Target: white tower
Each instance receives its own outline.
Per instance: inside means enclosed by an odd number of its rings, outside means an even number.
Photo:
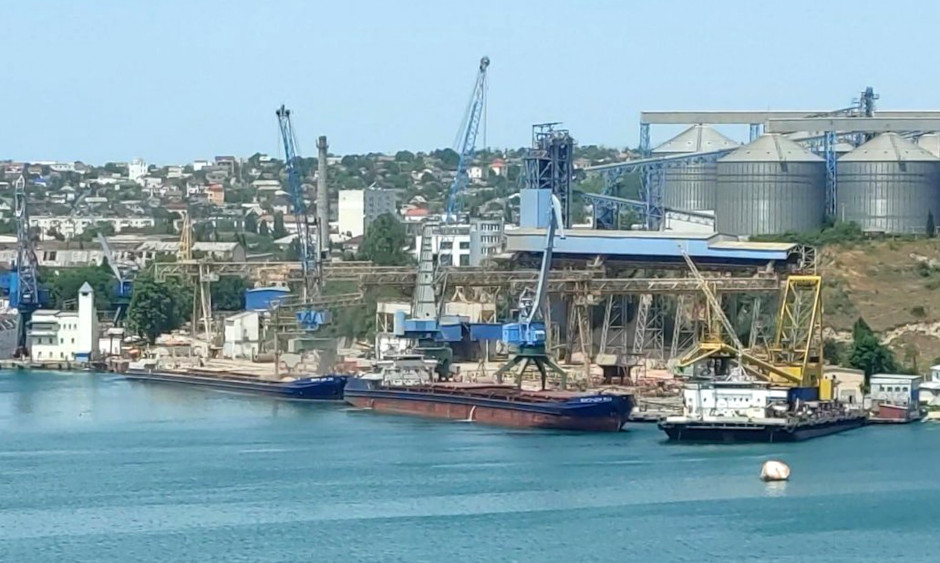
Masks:
[[[87,281],[79,289],[78,304],[78,334],[75,358],[80,363],[88,362],[97,358],[98,344],[98,322],[95,307],[94,290]]]

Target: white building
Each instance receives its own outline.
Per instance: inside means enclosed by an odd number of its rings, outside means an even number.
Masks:
[[[98,324],[94,293],[89,283],[85,282],[79,290],[78,303],[77,324],[78,328],[75,360],[81,363],[85,363],[97,358],[99,345],[98,336]]]
[[[94,293],[90,285],[86,282],[79,291],[78,302],[78,311],[38,310],[34,312],[28,328],[28,344],[31,360],[38,362],[72,361],[84,363],[98,357],[98,325],[97,316],[94,306]]]
[[[471,262],[471,236],[469,224],[459,224],[449,226],[443,231],[437,231],[432,236],[432,252],[442,266],[469,266]],[[422,235],[418,234],[416,238],[414,253],[417,259],[422,243]]]
[[[374,188],[369,188],[364,190],[340,190],[338,200],[337,213],[339,233],[344,234],[349,233],[349,237],[356,237],[364,234],[370,224],[379,216],[386,213],[396,214],[396,195],[394,191]]]
[[[134,159],[128,166],[128,178],[132,181],[141,184],[143,179],[147,174],[148,168],[146,163],[141,159]]]
[[[61,172],[75,172],[75,162],[55,162],[49,165],[52,171]]]
[[[192,167],[195,172],[197,172],[211,165],[208,160],[196,160],[192,162]]]
[[[483,168],[479,166],[472,166],[467,169],[468,175],[469,180],[481,180],[483,177]]]
[[[255,311],[244,311],[228,317],[224,321],[223,357],[231,359],[254,359],[259,350],[260,338],[260,314]]]

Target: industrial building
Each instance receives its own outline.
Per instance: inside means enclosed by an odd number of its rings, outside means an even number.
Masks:
[[[39,310],[34,312],[28,328],[28,342],[30,357],[34,362],[55,362],[62,361],[86,363],[97,358],[99,354],[98,321],[95,306],[94,291],[87,282],[79,290],[77,311]]]

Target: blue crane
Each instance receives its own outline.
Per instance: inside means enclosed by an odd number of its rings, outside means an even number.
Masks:
[[[311,232],[308,212],[303,190],[301,162],[296,150],[296,140],[291,121],[291,112],[283,104],[276,112],[283,144],[290,196],[300,248],[300,259],[302,268],[303,282],[301,299],[303,304],[308,303],[318,290],[321,281],[320,270],[320,258],[317,244]],[[304,330],[314,331],[330,319],[329,311],[313,309],[302,305],[296,316],[299,324]],[[327,236],[328,225],[318,225],[318,236]]]
[[[101,246],[108,264],[112,271],[117,281],[117,285],[115,291],[115,309],[114,326],[121,326],[128,307],[129,307],[133,284],[132,283],[130,271],[122,271],[115,261],[115,257],[105,236],[99,232],[97,238]]]
[[[521,366],[517,374],[517,385],[521,383],[521,376],[531,364],[540,372],[542,389],[545,389],[548,370],[560,375],[562,389],[567,385],[567,374],[551,357],[546,349],[546,329],[544,320],[540,320],[547,290],[547,284],[551,266],[554,242],[557,228],[559,238],[565,238],[562,204],[557,196],[551,194],[551,205],[549,223],[539,276],[534,293],[530,291],[524,291],[520,299],[518,321],[503,326],[503,341],[516,351],[509,361],[496,372],[497,381],[501,383],[504,375]]]
[[[33,243],[30,237],[30,225],[24,176],[20,176],[15,184],[14,194],[17,243],[17,253],[10,282],[10,305],[18,310],[17,356],[25,355],[27,348],[27,333],[28,325],[34,311],[40,308],[43,300],[39,290],[38,277],[38,263]]]
[[[279,122],[280,132],[283,144],[289,191],[301,252],[300,257],[304,281],[303,296],[304,301],[311,297],[319,279],[319,268],[317,248],[311,232],[308,216],[308,211],[303,192],[301,162],[296,152],[296,141],[291,122],[291,112],[282,105],[276,112]]]
[[[469,183],[468,168],[475,151],[477,138],[484,110],[486,93],[486,72],[491,60],[485,56],[480,59],[479,69],[469,105],[466,112],[459,135],[459,158],[456,173],[450,189],[447,211],[445,222],[455,221],[462,210],[462,199],[463,193]]]

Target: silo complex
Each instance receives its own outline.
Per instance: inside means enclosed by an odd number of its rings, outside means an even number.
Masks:
[[[837,179],[836,214],[838,219],[858,223],[863,231],[893,234],[924,234],[930,212],[936,221],[940,221],[940,160],[925,148],[918,146],[894,133],[883,133],[837,160]]]
[[[665,170],[663,181],[663,202],[665,207],[669,208],[689,210],[715,210],[715,194],[717,175],[715,162],[674,166]],[[739,144],[706,125],[695,125],[654,149],[651,154],[656,157],[714,151],[739,147]]]
[[[775,234],[787,232],[805,232],[820,229],[824,222],[826,177],[824,160],[780,134],[766,134],[717,161],[716,230],[721,233],[740,235]]]

